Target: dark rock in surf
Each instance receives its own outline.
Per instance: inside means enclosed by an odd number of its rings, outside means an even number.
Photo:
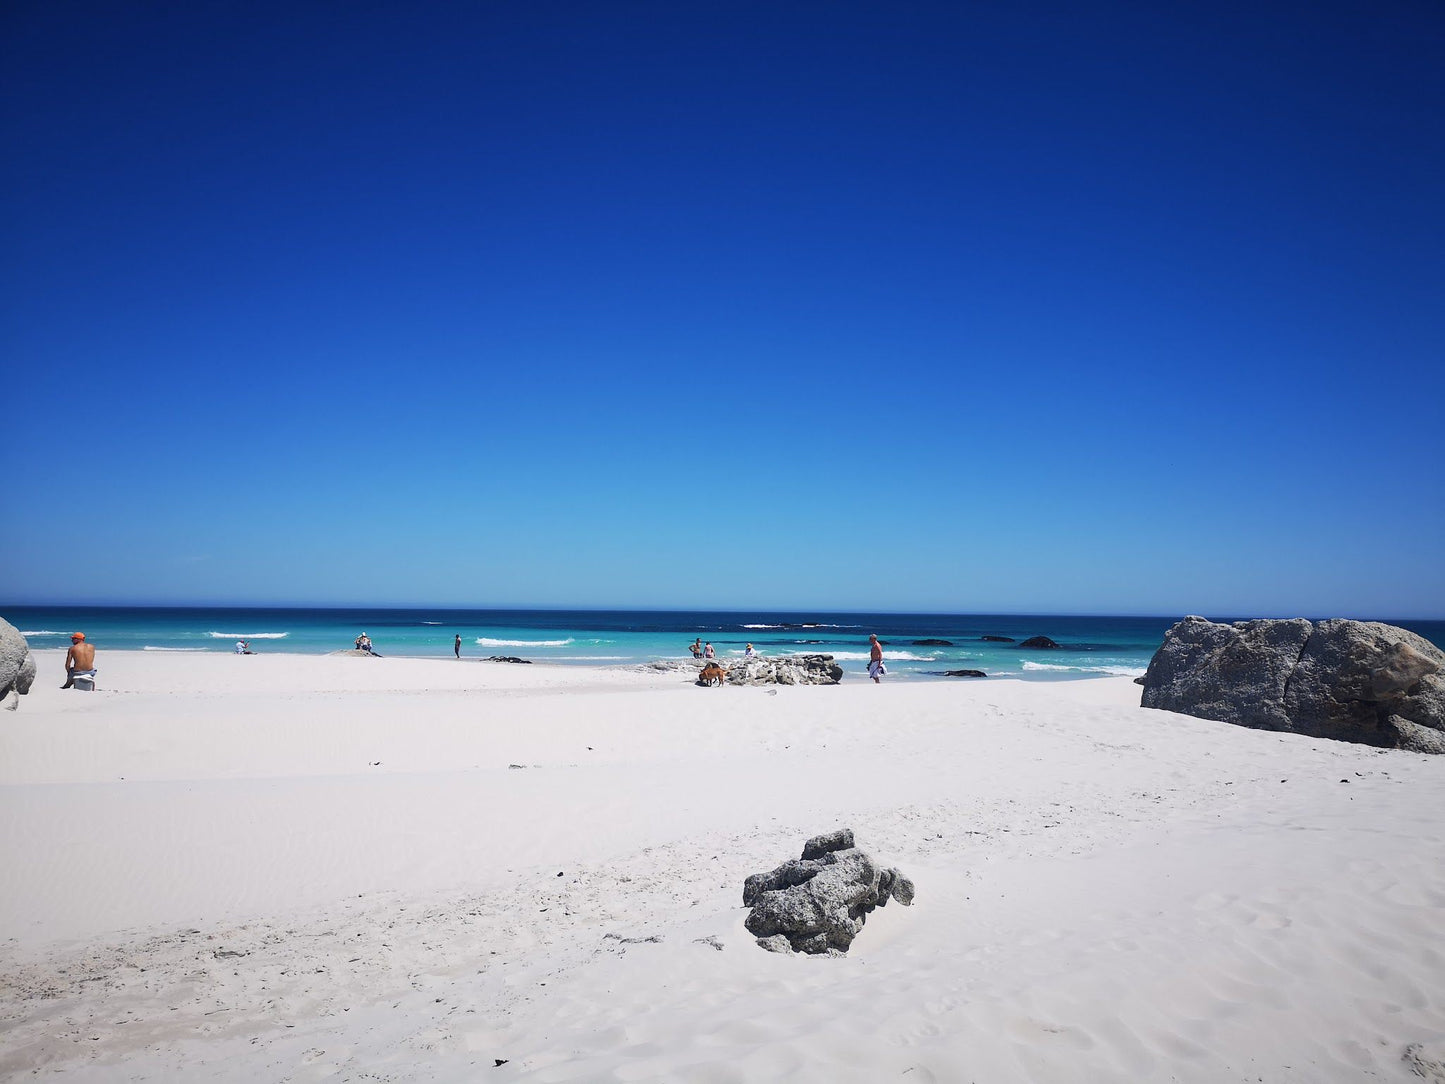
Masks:
[[[1040,635],[1032,637],[1021,642],[1018,646],[1025,649],[1059,649],[1060,645],[1048,637]]]
[[[485,661],[518,664],[531,664],[531,660],[513,656],[488,656]]]
[[[950,647],[954,646],[953,642],[945,639],[920,639],[912,641],[912,646],[941,647]]]
[[[980,636],[980,640],[988,642],[1011,643],[1016,642],[1015,638],[1006,636],[989,634]]]
[[[957,669],[943,672],[944,676],[956,677],[977,678],[987,677],[986,673],[980,670],[972,669]]]

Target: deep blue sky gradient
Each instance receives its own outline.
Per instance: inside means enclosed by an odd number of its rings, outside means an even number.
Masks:
[[[0,601],[745,607],[899,610],[1445,616],[1445,11],[1436,2],[1335,4],[83,4],[9,3],[0,26],[4,156],[0,156],[0,357],[4,357],[6,490]]]

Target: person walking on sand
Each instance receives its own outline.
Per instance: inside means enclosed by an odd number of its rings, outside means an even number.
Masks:
[[[457,659],[459,660],[462,643],[462,639],[458,633],[455,637],[454,648],[454,652]]]
[[[870,634],[870,659],[868,667],[868,674],[874,683],[881,683],[880,677],[887,672],[883,662],[882,646],[875,634]]]
[[[73,687],[75,676],[95,676],[94,662],[95,652],[94,646],[86,642],[84,632],[76,632],[71,635],[71,645],[65,658],[66,682],[61,688],[66,689]]]

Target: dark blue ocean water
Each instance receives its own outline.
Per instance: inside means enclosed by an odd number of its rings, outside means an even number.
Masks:
[[[253,651],[318,654],[351,647],[359,632],[368,632],[379,654],[399,656],[451,656],[456,634],[463,638],[463,657],[476,658],[499,654],[570,664],[612,665],[687,657],[687,646],[696,637],[713,644],[720,658],[740,656],[749,642],[764,655],[815,651],[834,655],[849,672],[865,669],[869,632],[883,640],[891,674],[925,678],[947,669],[978,668],[989,674],[1046,679],[1142,673],[1175,617],[971,615],[786,612],[388,609],[44,607],[6,606],[0,614],[23,631],[34,648],[66,646],[71,631],[83,631],[98,649],[229,652],[238,638],[247,639]],[[1445,621],[1391,621],[1445,646]],[[1020,650],[1016,642],[1037,635],[1046,635],[1061,645],[1058,651]],[[984,635],[1012,637],[1015,643],[984,641]]]

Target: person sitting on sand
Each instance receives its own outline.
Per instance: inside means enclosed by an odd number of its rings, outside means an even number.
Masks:
[[[703,657],[706,659],[715,659],[715,652],[712,645],[709,641],[704,647],[703,652]]]
[[[694,658],[701,658],[703,654],[702,647],[702,643],[699,636],[689,647],[689,648]]]
[[[249,642],[244,640],[237,640],[234,653],[244,655],[249,655],[253,654],[249,646]]]
[[[95,650],[93,645],[86,642],[84,632],[76,632],[71,635],[71,645],[65,659],[66,683],[60,688],[67,689],[72,687],[77,676],[95,677],[96,672],[94,665]]]
[[[716,684],[719,688],[725,683],[727,671],[714,660],[703,667],[699,675],[699,683],[706,685]]]
[[[747,658],[756,658],[757,654],[752,643],[748,643],[745,647],[744,656]]]
[[[881,675],[886,674],[886,670],[882,657],[882,646],[875,634],[870,634],[870,659],[868,669],[868,674],[874,683],[880,683]]]
[[[358,638],[356,642],[357,649],[368,654],[373,654],[372,644],[367,633],[363,632]]]

